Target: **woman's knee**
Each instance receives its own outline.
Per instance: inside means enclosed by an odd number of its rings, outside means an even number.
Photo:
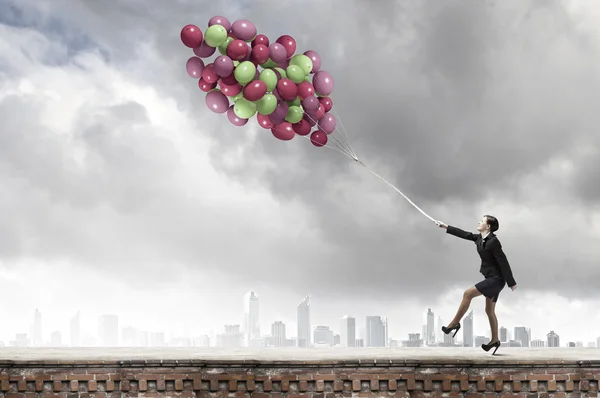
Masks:
[[[474,287],[472,287],[464,291],[463,297],[469,299],[471,299],[475,297],[480,294],[476,288]]]

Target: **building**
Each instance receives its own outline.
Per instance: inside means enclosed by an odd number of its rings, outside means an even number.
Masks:
[[[560,347],[560,340],[559,335],[558,335],[553,331],[549,331],[551,332],[547,334],[547,347],[551,348],[556,347]]]
[[[429,344],[433,345],[436,341],[435,336],[435,325],[434,321],[435,319],[433,311],[429,308],[427,313],[426,328],[427,333],[426,338],[427,344]]]
[[[354,317],[346,315],[341,320],[340,345],[344,347],[354,347],[356,343],[356,321]]]
[[[504,327],[500,327],[499,330],[499,337],[501,342],[508,342],[509,338],[508,337],[508,329]]]
[[[514,330],[514,340],[519,341],[521,342],[521,346],[524,347],[530,347],[531,333],[530,329],[525,327],[515,327]]]
[[[334,337],[333,332],[328,326],[316,326],[314,330],[314,337],[313,342],[315,347],[329,347],[333,346],[334,341]]]
[[[365,341],[367,347],[387,347],[387,320],[385,317],[377,316],[367,316],[366,319],[366,343]]]
[[[100,317],[99,324],[99,335],[102,346],[107,347],[117,347],[119,344],[119,321],[117,315],[110,315],[105,314]]]
[[[38,347],[43,345],[42,322],[42,317],[41,313],[37,308],[35,311],[34,321],[33,340],[33,345]]]
[[[272,324],[271,330],[272,342],[275,347],[286,347],[286,328],[285,324],[281,321],[277,321]]]
[[[252,291],[250,291],[244,295],[244,338],[246,347],[253,347],[257,345],[257,341],[260,340],[259,310],[259,297]]]
[[[473,347],[474,343],[474,319],[473,310],[471,310],[465,319],[463,323],[463,347]]]
[[[298,306],[297,311],[297,341],[298,347],[310,347],[311,343],[311,335],[310,312],[310,293],[302,300]]]

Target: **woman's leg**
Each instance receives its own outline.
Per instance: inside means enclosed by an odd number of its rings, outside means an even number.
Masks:
[[[464,291],[463,298],[460,305],[454,318],[448,325],[449,328],[459,323],[469,308],[472,299],[476,297],[482,295],[474,286]]]
[[[492,337],[491,335],[491,340],[489,344],[495,343],[495,342],[499,341],[498,330],[498,321],[495,312],[495,307],[496,303],[491,300],[490,298],[486,298],[486,305],[485,310],[489,320],[491,331]]]

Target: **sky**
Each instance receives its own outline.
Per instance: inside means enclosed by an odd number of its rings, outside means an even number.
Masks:
[[[342,315],[355,315],[361,328],[366,315],[387,316],[391,337],[402,340],[420,330],[427,307],[449,322],[465,290],[482,279],[474,245],[445,234],[394,191],[349,159],[298,137],[288,142],[278,141],[253,120],[240,129],[206,107],[205,96],[186,72],[185,63],[193,53],[180,42],[180,29],[189,22],[205,29],[211,16],[250,20],[273,41],[282,34],[293,35],[300,51],[312,49],[321,55],[323,68],[334,77],[333,103],[359,159],[398,187],[434,219],[473,231],[484,213],[500,219],[499,236],[519,287],[514,292],[505,288],[496,307],[500,326],[529,326],[535,339],[555,330],[563,341],[595,341],[600,335],[599,245],[600,233],[600,133],[600,7],[595,0],[446,1],[442,2],[333,0],[324,4],[313,1],[113,1],[109,8],[90,0],[0,0],[0,288],[5,299],[0,301],[0,342],[30,330],[36,307],[43,313],[45,336],[58,329],[68,338],[68,322],[79,309],[91,334],[101,313],[118,314],[121,324],[179,335],[221,332],[224,324],[241,324],[244,293],[252,289],[260,298],[261,330],[268,334],[272,321],[285,321],[289,335],[296,335],[296,305],[310,292],[313,325],[328,325],[338,330]],[[485,335],[488,328],[482,297],[473,300],[476,334]]]

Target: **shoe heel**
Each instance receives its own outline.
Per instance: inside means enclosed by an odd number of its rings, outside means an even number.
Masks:
[[[458,329],[456,329],[452,337],[454,338],[460,329],[459,327]]]
[[[494,355],[495,355],[495,354],[497,350],[500,346],[499,343],[495,348],[493,353],[491,354]]]

